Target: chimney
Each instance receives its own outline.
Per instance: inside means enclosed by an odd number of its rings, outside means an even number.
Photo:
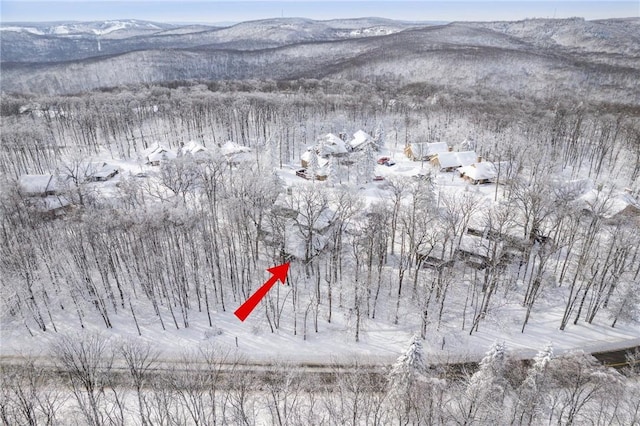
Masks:
[[[481,157],[483,156],[478,156],[477,159],[476,163],[477,161],[477,163],[481,163],[483,158]]]
[[[452,152],[453,151],[453,147],[449,146],[448,149],[449,152]]]

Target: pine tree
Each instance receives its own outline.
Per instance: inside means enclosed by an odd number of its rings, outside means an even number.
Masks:
[[[313,148],[310,152],[309,160],[307,168],[307,175],[309,179],[314,180],[316,179],[318,171],[319,171],[319,166],[318,157],[316,152]]]
[[[533,424],[537,414],[543,404],[542,403],[548,388],[549,377],[548,372],[549,365],[553,358],[553,348],[551,343],[550,343],[534,357],[532,366],[528,370],[527,376],[520,387],[515,415],[513,423],[517,422],[520,424]]]
[[[425,359],[421,340],[418,335],[414,335],[411,339],[409,346],[405,353],[398,358],[396,362],[392,367],[390,375],[390,381],[394,392],[400,395],[406,395],[416,381],[424,379],[427,369],[427,365]]]
[[[382,123],[379,123],[375,130],[374,135],[374,139],[378,152],[380,152],[384,149],[385,143],[385,134],[384,129]]]
[[[471,377],[468,383],[467,390],[467,396],[469,400],[469,404],[466,416],[468,421],[492,422],[498,420],[508,387],[508,383],[505,377],[507,360],[508,360],[505,344],[496,342],[491,347],[479,364],[479,369]]]
[[[327,177],[328,183],[332,186],[338,183],[341,183],[341,178],[339,164],[337,164],[337,160],[334,156],[330,156],[328,160],[327,168],[327,172],[328,176]]]
[[[371,182],[374,176],[375,168],[375,152],[371,144],[367,144],[359,159],[358,168],[358,179],[359,183],[366,183]]]
[[[408,347],[404,354],[399,357],[391,369],[389,378],[390,386],[389,396],[392,407],[397,412],[399,423],[432,423],[433,411],[440,404],[436,401],[437,391],[443,389],[445,382],[430,375],[428,365],[425,359],[421,338],[417,334],[412,337]]]

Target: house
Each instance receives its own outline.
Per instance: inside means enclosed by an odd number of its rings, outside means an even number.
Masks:
[[[365,149],[366,146],[374,143],[374,139],[369,135],[365,131],[359,130],[353,134],[353,139],[348,143],[352,151],[357,151]]]
[[[313,150],[315,148],[310,148],[302,154],[301,159],[301,166],[305,168],[308,168],[313,155],[312,149]],[[328,164],[328,159],[321,157],[320,156],[316,154],[318,168],[322,168],[327,166]]]
[[[449,146],[444,142],[437,142],[435,143],[412,143],[407,146],[404,151],[405,155],[409,158],[414,161],[428,161],[437,154],[447,152],[450,150]]]
[[[63,214],[72,207],[72,202],[65,197],[59,195],[64,188],[64,184],[65,178],[55,175],[23,175],[19,177],[18,185],[21,191],[26,196],[24,203],[34,209],[36,213],[46,218],[54,218]]]
[[[18,182],[20,190],[26,195],[32,197],[40,196],[38,197],[53,196],[60,192],[61,189],[62,177],[50,174],[44,175],[21,175]]]
[[[175,159],[177,157],[176,153],[160,145],[156,145],[155,147],[151,147],[143,151],[144,157],[146,160],[146,164],[154,166],[158,166],[161,162]]]
[[[589,191],[575,201],[581,207],[583,213],[589,215],[595,214],[602,217],[609,224],[616,224],[621,222],[634,223],[640,226],[640,201],[632,194],[628,191],[620,192],[616,192],[604,190],[599,190],[594,188]]]
[[[310,180],[324,181],[327,180],[328,176],[328,172],[326,168],[320,168],[315,172],[315,176],[313,179],[312,177],[309,170],[305,168],[296,171],[296,175],[305,179]]]
[[[203,155],[208,152],[207,148],[197,142],[193,141],[189,141],[188,143],[183,145],[180,150],[183,155],[189,154],[193,156]]]
[[[331,133],[329,133],[320,137],[316,145],[316,150],[319,156],[323,157],[334,156],[341,156],[346,155],[348,151],[344,141],[339,137]]]
[[[119,173],[119,167],[103,162],[91,162],[93,163],[88,163],[85,169],[85,180],[89,182],[103,182],[108,180],[112,178]]]
[[[464,166],[457,169],[463,179],[473,184],[484,184],[492,182],[497,177],[497,170],[495,164],[491,162],[477,162],[468,166]]]
[[[452,171],[465,166],[469,166],[475,163],[477,159],[477,154],[473,151],[466,151],[462,152],[443,152],[438,154],[431,158],[430,164],[440,171]]]
[[[238,164],[250,161],[254,159],[251,148],[240,145],[235,143],[231,141],[228,141],[220,147],[220,152],[230,164]]]
[[[25,200],[25,203],[33,208],[42,218],[53,219],[62,216],[74,207],[70,200],[62,196],[47,196],[45,197],[39,197],[29,198]]]

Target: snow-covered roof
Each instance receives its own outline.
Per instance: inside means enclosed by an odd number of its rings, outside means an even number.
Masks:
[[[318,144],[321,156],[344,154],[348,152],[346,148],[345,142],[337,136],[331,133],[327,133],[329,134],[324,135],[319,138]]]
[[[419,158],[432,156],[444,152],[448,152],[449,148],[447,142],[437,142],[433,143],[411,143],[411,149],[414,156]]]
[[[190,153],[188,154],[194,155],[199,153],[203,153],[208,151],[206,147],[195,141],[190,141],[182,147],[180,151],[184,154]]]
[[[88,163],[84,169],[85,177],[88,178],[92,178],[105,179],[119,171],[119,167],[103,162],[92,162]]]
[[[437,154],[437,158],[440,168],[451,168],[456,167],[469,166],[475,163],[477,159],[476,153],[473,151],[467,151],[463,152],[443,152]]]
[[[161,145],[157,144],[146,149],[142,153],[145,159],[149,162],[158,162],[158,161],[175,159],[177,157],[176,153],[169,149]]]
[[[240,145],[231,141],[229,141],[221,146],[220,151],[225,156],[242,153],[247,153],[252,152],[250,148]]]
[[[244,146],[238,144],[231,141],[228,141],[220,147],[220,151],[226,158],[229,162],[233,163],[237,163],[244,162],[252,160],[251,152],[252,152],[251,148]]]
[[[72,204],[70,200],[64,197],[58,196],[46,196],[48,197],[38,198],[32,205],[42,212],[48,212],[57,210],[66,207],[70,206]]]
[[[360,149],[364,147],[368,143],[373,141],[372,137],[362,130],[358,130],[358,131],[354,133],[353,138],[349,143],[352,149]]]
[[[44,175],[21,175],[18,183],[21,190],[30,195],[41,195],[50,192],[56,192],[59,188],[60,178],[50,174]]]
[[[476,181],[493,179],[497,176],[497,172],[495,164],[491,162],[481,162],[466,166],[460,167],[458,171],[473,180],[478,180]]]
[[[178,156],[174,152],[168,149],[160,147],[152,153],[147,156],[149,162],[154,162],[170,160],[174,159]]]
[[[461,166],[469,166],[473,164],[477,161],[477,156],[475,152],[476,151],[464,151],[462,152],[457,152],[458,161],[460,162]]]
[[[620,214],[627,215],[640,214],[640,201],[635,199],[632,195],[625,193],[608,194],[602,191],[598,191],[597,189],[592,189],[577,200],[585,208],[591,210],[593,206],[603,205],[604,209],[603,216],[609,218],[613,217]]]
[[[328,162],[328,160],[319,156],[317,156],[318,167],[321,168],[327,166]],[[309,163],[310,160],[312,155],[311,151],[307,150],[301,156],[301,160],[305,161],[305,162]]]

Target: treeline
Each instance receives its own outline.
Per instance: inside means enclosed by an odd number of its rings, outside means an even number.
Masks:
[[[272,365],[267,373],[253,369],[232,353],[210,346],[184,353],[181,358],[168,364],[161,360],[161,352],[148,344],[110,340],[95,334],[61,338],[52,345],[54,369],[29,358],[18,368],[7,367],[3,373],[0,403],[0,419],[6,424],[62,424],[70,422],[89,425],[254,424],[298,425],[313,424],[385,425],[390,424],[506,424],[521,425],[544,424],[637,424],[640,420],[640,392],[637,354],[628,357],[630,367],[618,372],[600,364],[591,356],[578,351],[555,357],[549,345],[528,364],[511,359],[503,344],[493,344],[474,372],[439,364],[425,358],[420,338],[413,338],[405,352],[393,366],[373,368],[357,363],[327,368],[323,374],[285,365]]]

